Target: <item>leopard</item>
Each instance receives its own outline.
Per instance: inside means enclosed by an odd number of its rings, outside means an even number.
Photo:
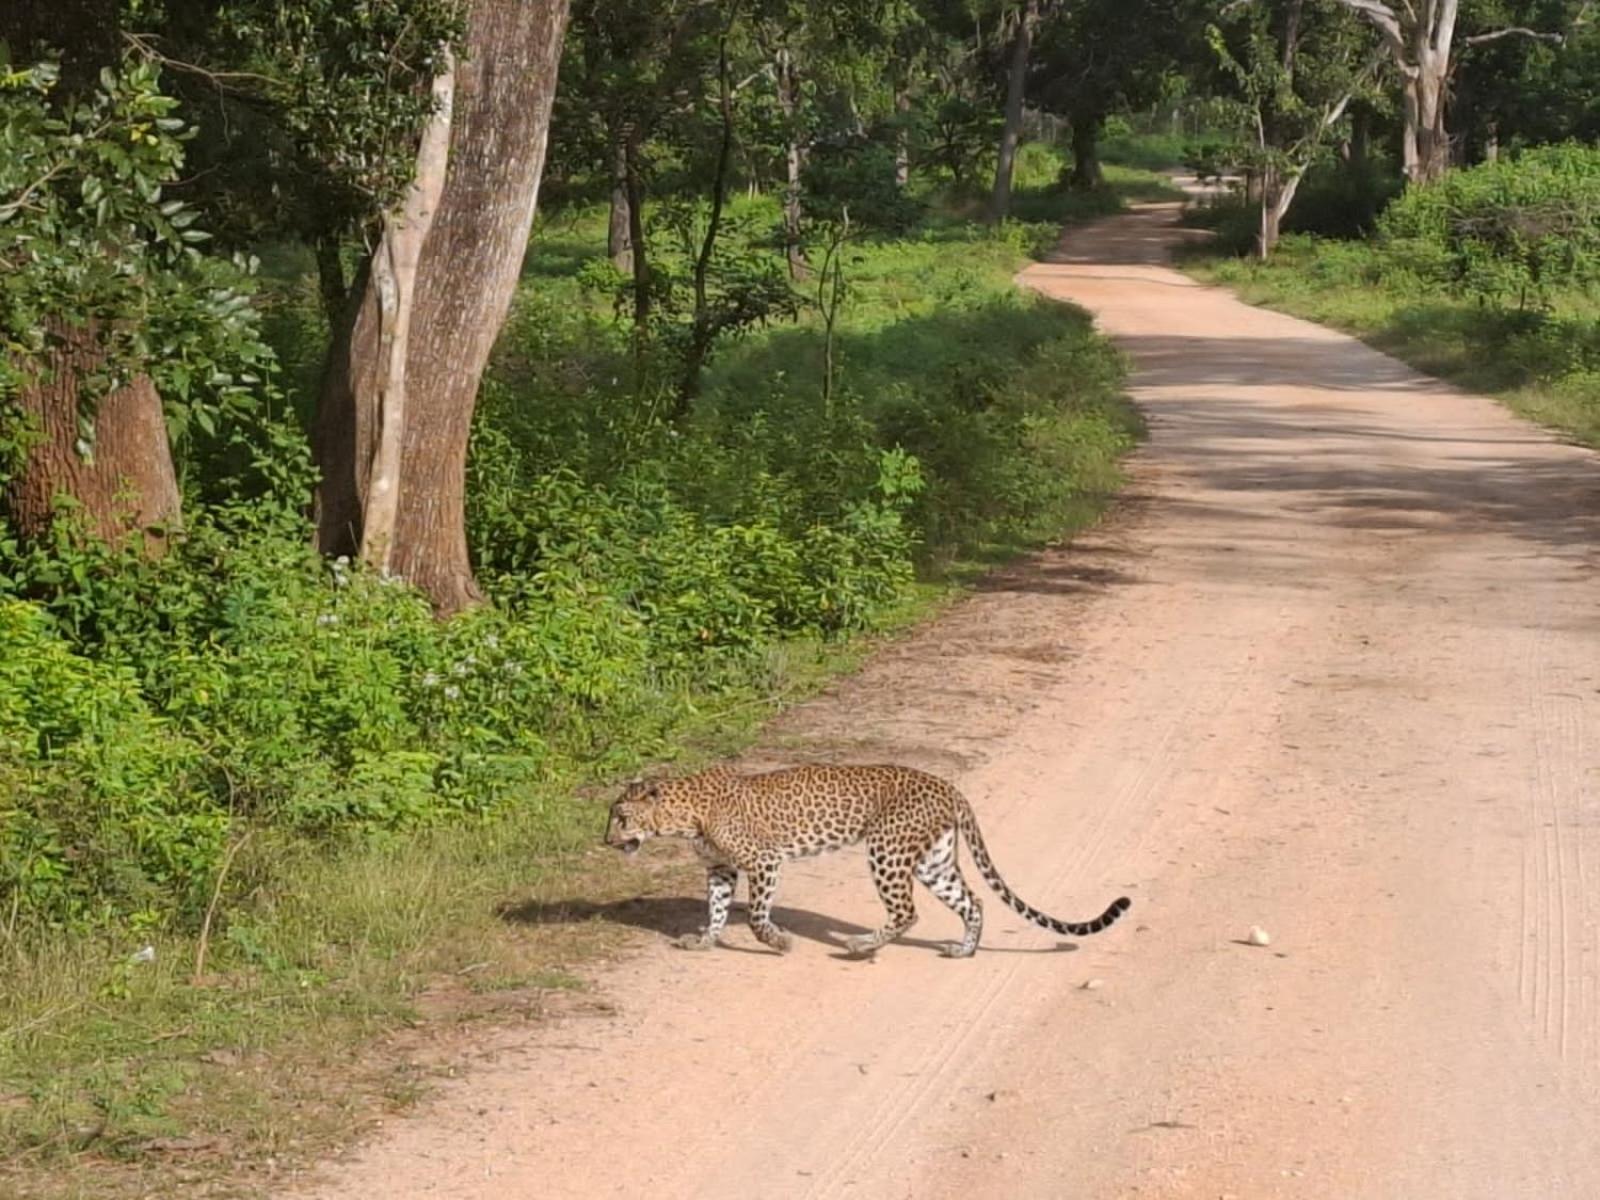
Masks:
[[[886,910],[886,923],[873,931],[845,938],[846,954],[864,958],[906,934],[917,921],[912,880],[919,881],[964,922],[961,940],[940,945],[947,957],[969,958],[977,951],[983,928],[983,905],[966,883],[958,863],[959,839],[964,837],[978,871],[1001,900],[1029,922],[1064,936],[1083,937],[1107,929],[1132,907],[1129,897],[1119,897],[1092,921],[1062,921],[1037,910],[1013,893],[991,860],[971,804],[954,785],[939,776],[907,766],[814,764],[749,774],[721,765],[676,779],[631,782],[611,806],[604,844],[633,856],[649,839],[688,839],[707,868],[708,924],[676,941],[684,949],[707,950],[721,943],[740,871],[748,877],[748,925],[759,942],[781,954],[793,948],[794,936],[774,923],[772,915],[782,864],[865,841],[870,874]]]

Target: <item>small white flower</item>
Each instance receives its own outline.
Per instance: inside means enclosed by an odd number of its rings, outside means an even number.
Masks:
[[[490,633],[485,635],[484,640],[484,644],[490,649],[498,648],[499,640],[496,634]]]
[[[454,663],[451,669],[451,674],[457,677],[465,677],[468,673],[468,665],[465,661]]]
[[[337,614],[326,613],[318,616],[316,623],[320,626],[330,626],[338,624],[339,620]]]
[[[435,672],[429,671],[422,678],[422,686],[426,688],[432,688],[437,686],[440,682],[440,678]]]
[[[146,944],[131,956],[130,961],[137,964],[146,964],[154,962],[156,958],[155,948],[150,944]]]
[[[459,688],[453,685],[444,687],[443,692],[444,696],[449,700],[453,701],[459,699],[461,693]]]
[[[334,569],[341,570],[348,568],[350,561],[349,557],[345,555],[340,555],[334,561]]]

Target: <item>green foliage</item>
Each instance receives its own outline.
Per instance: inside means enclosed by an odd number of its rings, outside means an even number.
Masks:
[[[706,205],[685,201],[666,201],[656,206],[649,219],[651,255],[651,334],[674,366],[680,366],[695,349],[693,345],[699,338],[712,350],[768,322],[794,316],[800,301],[788,282],[782,261],[771,252],[764,236],[771,223],[750,213],[725,215],[706,272],[705,307],[697,312],[695,270],[709,218]],[[631,301],[631,285],[619,288],[616,308],[622,312]]]
[[[817,220],[837,219],[841,211],[848,211],[851,224],[865,230],[901,234],[916,226],[923,212],[920,202],[897,184],[894,154],[890,148],[868,142],[852,142],[814,147],[804,170],[803,206],[808,216]]]
[[[170,432],[178,442],[195,433],[209,437],[253,410],[272,356],[257,334],[246,275],[254,264],[206,258],[197,248],[209,236],[197,226],[197,211],[163,191],[181,172],[186,129],[171,98],[161,92],[156,67],[131,59],[120,72],[106,68],[89,94],[52,104],[57,72],[50,65],[13,69],[0,62],[0,347],[0,405],[37,369],[40,359],[69,327],[90,328],[106,353],[101,367],[81,381],[85,409],[80,422],[84,450],[93,444],[93,401],[135,374],[148,373],[163,394]]]
[[[1081,316],[1014,292],[1015,244],[968,225],[937,225],[906,239],[846,243],[846,294],[838,322],[839,394],[823,403],[816,319],[752,330],[713,364],[693,415],[676,422],[638,390],[631,338],[611,320],[606,273],[546,241],[480,403],[471,450],[468,524],[476,567],[495,604],[440,624],[409,588],[313,554],[300,502],[310,483],[303,445],[291,439],[260,441],[230,482],[216,480],[160,560],[86,544],[64,524],[52,545],[0,548],[0,592],[26,598],[32,635],[85,680],[71,687],[30,683],[30,695],[91,693],[123,722],[99,741],[49,739],[0,756],[29,786],[16,789],[5,857],[49,881],[5,885],[32,921],[85,924],[135,912],[180,927],[200,916],[228,845],[248,828],[343,840],[482,814],[513,804],[555,773],[634,761],[654,728],[674,728],[681,694],[741,690],[763,677],[773,645],[788,638],[831,639],[877,627],[903,598],[917,565],[1052,536],[1107,489],[1132,428],[1115,402],[1118,365]],[[116,829],[136,799],[172,837],[140,852],[62,824],[64,812]],[[767,255],[772,209],[736,211],[723,246],[730,257]],[[316,298],[301,289],[273,295],[275,305],[314,311]],[[35,700],[8,728],[47,728]],[[252,883],[244,871],[225,888],[225,913]],[[293,339],[312,324],[280,315],[272,328]],[[135,765],[94,774],[112,753],[134,756]]]
[[[458,46],[464,34],[465,5],[457,0],[370,0],[354,5],[345,0],[232,0],[221,7],[213,52],[247,68],[254,89],[274,107],[277,125],[297,153],[300,168],[314,179],[319,201],[336,206],[351,221],[369,219],[399,198],[412,176],[416,137],[432,109],[427,84],[440,69],[446,50]]]
[[[1409,189],[1384,215],[1378,226],[1398,269],[1414,274],[1419,281],[1460,290],[1489,302],[1514,302],[1519,309],[1542,304],[1552,289],[1588,287],[1600,283],[1600,149],[1565,144],[1531,150],[1512,158],[1452,173],[1432,185]]]
[[[1363,237],[1373,232],[1382,213],[1402,191],[1401,175],[1392,163],[1376,159],[1356,164],[1328,158],[1311,166],[1304,177],[1285,223],[1285,231],[1317,234],[1326,237],[1347,239]]]
[[[206,765],[197,747],[182,737],[171,721],[155,716],[131,668],[78,656],[38,607],[0,598],[0,891],[13,911],[54,920],[100,920],[114,913],[156,920],[174,904],[193,906],[208,879],[229,823],[226,809],[211,802],[203,786]]]

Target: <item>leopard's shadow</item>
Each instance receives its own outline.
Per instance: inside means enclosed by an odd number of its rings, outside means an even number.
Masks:
[[[496,913],[506,922],[538,926],[583,923],[598,920],[649,931],[670,939],[697,932],[706,924],[706,904],[703,899],[687,897],[643,897],[603,903],[580,898],[546,901],[530,900],[502,903]],[[774,909],[773,920],[783,929],[836,951],[835,957],[846,958],[844,938],[869,932],[867,927],[803,909],[779,906]],[[728,926],[734,935],[721,942],[721,948],[764,954],[772,952],[748,940],[746,905],[736,902],[730,911]],[[980,953],[1052,953],[1076,951],[1076,943],[1062,942],[1053,946],[1025,947],[980,946]],[[913,936],[900,938],[895,945],[937,950],[947,943]]]

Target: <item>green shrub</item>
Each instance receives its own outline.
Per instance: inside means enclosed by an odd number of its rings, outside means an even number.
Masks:
[[[803,205],[808,216],[821,220],[834,220],[847,207],[852,223],[863,229],[904,234],[916,225],[923,212],[921,203],[896,182],[896,165],[892,150],[879,144],[853,142],[841,144],[819,144],[808,157],[803,176]]]
[[[1384,209],[1402,192],[1401,176],[1386,163],[1374,160],[1361,165],[1353,165],[1333,159],[1313,164],[1301,183],[1285,222],[1285,231],[1308,233],[1331,238],[1350,239],[1362,238],[1371,233]]]
[[[1600,149],[1572,144],[1531,149],[1518,156],[1451,173],[1428,186],[1411,188],[1385,212],[1377,227],[1398,267],[1424,283],[1445,285],[1491,301],[1516,303],[1519,308],[1540,303],[1550,288],[1593,286],[1600,282]]]
[[[154,915],[176,904],[191,910],[201,901],[229,824],[228,811],[210,802],[204,782],[207,766],[198,746],[182,737],[175,724],[152,713],[131,670],[78,656],[39,608],[14,600],[0,600],[0,895],[12,910],[58,922],[100,919],[112,913]]]

